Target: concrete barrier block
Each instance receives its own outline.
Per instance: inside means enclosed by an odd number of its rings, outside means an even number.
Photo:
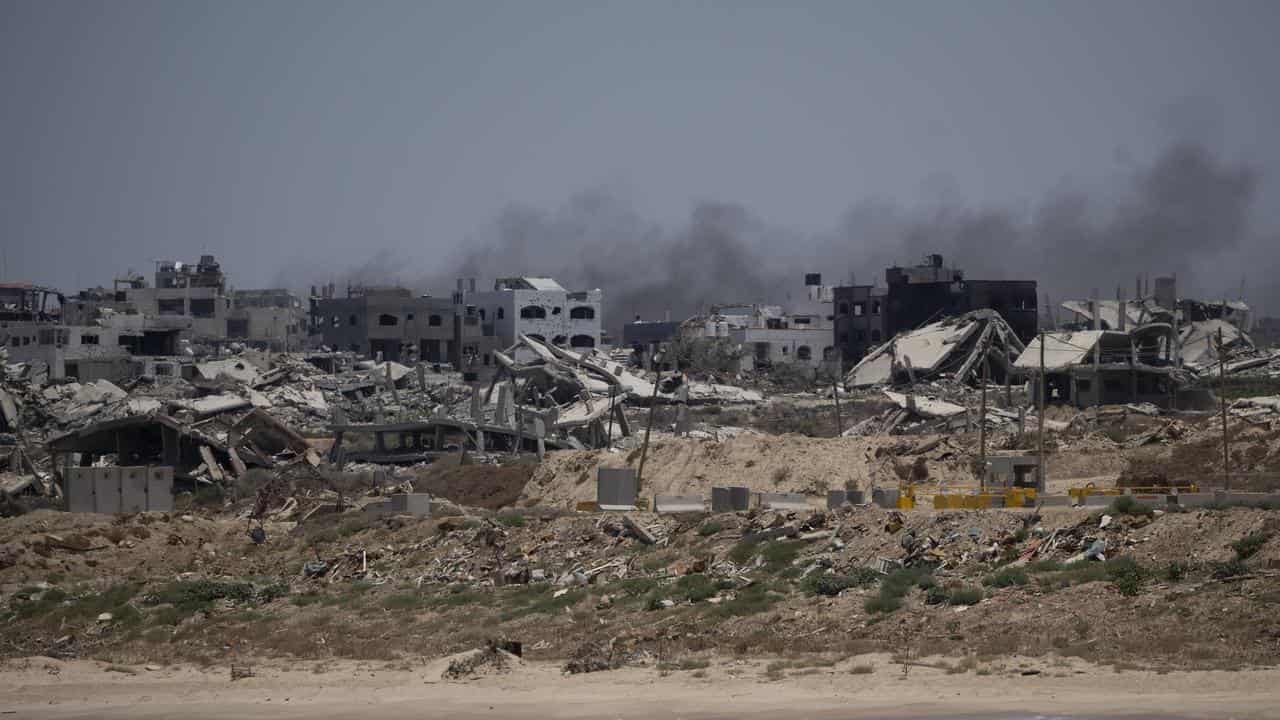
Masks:
[[[366,504],[363,508],[367,519],[373,520],[392,512],[390,500],[382,500]]]
[[[81,512],[90,513],[95,512],[94,486],[95,468],[73,467],[67,469],[64,475],[66,487],[64,488],[67,498],[68,512]]]
[[[121,511],[121,502],[119,469],[115,467],[107,467],[103,468],[93,468],[94,484],[95,512],[113,514]]]
[[[896,509],[898,500],[899,492],[897,489],[887,488],[874,488],[872,494],[872,502],[879,507],[889,509]]]
[[[778,510],[806,510],[811,508],[807,496],[797,493],[760,493],[760,505],[764,508]]]
[[[682,496],[672,495],[655,495],[653,508],[656,513],[701,513],[706,511],[705,503],[702,497],[697,495],[686,495]]]
[[[630,468],[599,468],[597,480],[597,503],[602,510],[626,510],[635,508],[637,492],[637,487],[635,470]]]
[[[1058,495],[1037,495],[1036,504],[1042,504],[1046,507],[1063,507],[1072,505],[1072,498],[1068,495]]]
[[[403,493],[391,495],[389,499],[389,512],[399,514],[411,514],[417,516],[429,516],[431,512],[431,496],[426,493]]]
[[[119,467],[121,500],[120,511],[124,513],[135,513],[147,511],[147,488],[148,480],[146,467]]]
[[[846,490],[829,490],[827,494],[827,509],[836,509],[844,505],[848,499]]]
[[[1175,503],[1181,507],[1202,507],[1214,504],[1217,501],[1214,493],[1178,493],[1180,494],[1167,496],[1167,499]]]
[[[147,492],[147,510],[153,512],[172,512],[174,508],[173,483],[173,468],[169,466],[155,466],[148,468],[146,494]]]
[[[711,502],[712,508],[712,512],[717,513],[732,512],[729,487],[712,487]]]
[[[1118,496],[1102,495],[1087,495],[1081,504],[1086,507],[1105,507],[1110,505]]]

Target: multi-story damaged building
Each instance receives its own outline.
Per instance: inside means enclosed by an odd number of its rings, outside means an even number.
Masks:
[[[778,364],[793,364],[815,369],[839,360],[834,341],[833,287],[822,284],[821,275],[817,273],[805,274],[803,295],[782,307],[759,305],[735,308],[722,308],[707,321],[707,334],[719,336],[725,334],[744,349],[744,369],[763,368]]]
[[[277,352],[292,352],[302,349],[308,333],[308,311],[297,296],[285,289],[263,289],[259,290],[235,290],[231,292],[232,306],[227,316],[226,333],[227,340]]]
[[[133,371],[127,346],[135,339],[129,332],[89,325],[70,325],[64,322],[63,316],[67,308],[67,298],[55,289],[23,283],[0,284],[0,344],[7,348],[9,361],[18,362],[39,362],[46,365],[50,379],[70,377],[88,381],[102,379],[117,381],[129,377]]]
[[[181,340],[212,347],[234,342],[274,351],[300,350],[306,335],[306,314],[299,299],[282,289],[254,290],[228,290],[227,278],[213,255],[203,255],[197,263],[157,260],[152,287],[142,275],[131,272],[114,279],[111,290],[101,287],[83,291],[66,303],[63,320],[70,325],[93,325],[117,330],[129,338],[125,346],[132,354],[154,356],[179,354]]]
[[[482,323],[507,346],[514,344],[521,334],[539,341],[578,350],[588,350],[602,345],[602,291],[598,289],[570,292],[553,279],[533,277],[498,278],[493,291],[468,294],[467,303],[477,306]]]
[[[348,287],[346,297],[334,297],[334,287],[329,285],[312,294],[310,306],[312,337],[331,348],[403,363],[450,363],[457,367],[493,367],[492,352],[500,346],[500,340],[484,324],[477,306],[472,302],[463,282],[459,280],[459,287],[452,297],[415,296],[409,289],[393,287]]]
[[[1249,335],[1251,308],[1239,300],[1204,301],[1178,298],[1175,278],[1156,278],[1154,293],[1146,292],[1140,279],[1136,300],[1115,299],[1067,300],[1060,305],[1075,316],[1061,329],[1043,334],[1043,351],[1037,337],[1015,363],[1045,385],[1046,400],[1080,407],[1130,402],[1149,402],[1161,407],[1191,409],[1206,405],[1204,392],[1188,387],[1195,374],[1229,373],[1270,362],[1270,354],[1260,354]]]
[[[694,317],[681,324],[681,332],[686,336],[725,340],[738,350],[738,370],[759,370],[785,364],[816,369],[839,361],[839,355],[834,340],[833,287],[822,285],[820,273],[805,274],[803,294],[784,305],[753,304],[713,306],[706,314]],[[646,324],[624,327],[624,334],[637,338],[642,352],[650,352],[659,341],[652,339],[661,334],[661,327],[655,327],[651,337],[637,332]]]
[[[928,255],[923,264],[907,267],[890,267],[885,270],[886,287],[855,285],[835,288],[836,310],[836,336],[845,365],[850,365],[861,359],[870,349],[898,334],[941,319],[983,309],[995,310],[1002,316],[1022,342],[1027,342],[1038,332],[1037,286],[1036,281],[980,280],[966,279],[962,270],[946,266],[941,255]]]

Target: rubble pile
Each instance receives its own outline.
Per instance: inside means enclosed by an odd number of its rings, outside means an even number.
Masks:
[[[897,385],[935,379],[964,384],[982,381],[983,358],[988,358],[991,377],[997,381],[1014,374],[1013,361],[1026,349],[1013,330],[997,311],[977,310],[961,315],[947,318],[898,335],[868,353],[845,377],[846,387],[868,387],[880,385]]]

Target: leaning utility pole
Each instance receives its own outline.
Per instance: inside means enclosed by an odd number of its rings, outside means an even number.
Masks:
[[[1230,491],[1229,456],[1229,447],[1227,413],[1227,408],[1225,394],[1226,390],[1225,377],[1225,350],[1220,326],[1217,331],[1217,340],[1220,370],[1220,383],[1219,394],[1221,414],[1222,432],[1224,490]]]
[[[1037,439],[1038,468],[1041,490],[1047,490],[1047,482],[1044,443],[1044,424],[1046,387],[1045,364],[1045,334],[1042,330],[1039,335],[1040,346],[1039,350],[1038,409],[1037,424],[1038,422]]]
[[[656,405],[656,398],[661,379],[661,374],[660,363],[655,363],[658,367],[654,383],[654,389],[652,394],[642,446],[642,451],[636,475],[636,487],[638,493],[641,486],[643,472]]]
[[[979,420],[980,441],[979,468],[980,491],[985,492],[986,467],[986,428],[985,424],[987,407],[987,387],[989,367],[988,345],[984,344],[982,363],[980,415]]]

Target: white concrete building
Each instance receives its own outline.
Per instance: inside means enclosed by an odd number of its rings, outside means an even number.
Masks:
[[[493,291],[467,294],[465,304],[477,307],[482,325],[493,327],[493,332],[505,347],[513,344],[520,334],[570,349],[587,350],[600,346],[602,338],[602,291],[598,289],[578,292],[569,292],[550,278],[519,277],[497,279]]]
[[[796,364],[817,369],[827,363],[839,363],[839,352],[834,343],[834,287],[822,285],[820,274],[807,274],[805,280],[804,292],[797,299],[789,299],[785,306],[768,305],[726,306],[717,308],[705,320],[704,334],[708,337],[727,337],[742,350],[742,370],[776,364]]]

